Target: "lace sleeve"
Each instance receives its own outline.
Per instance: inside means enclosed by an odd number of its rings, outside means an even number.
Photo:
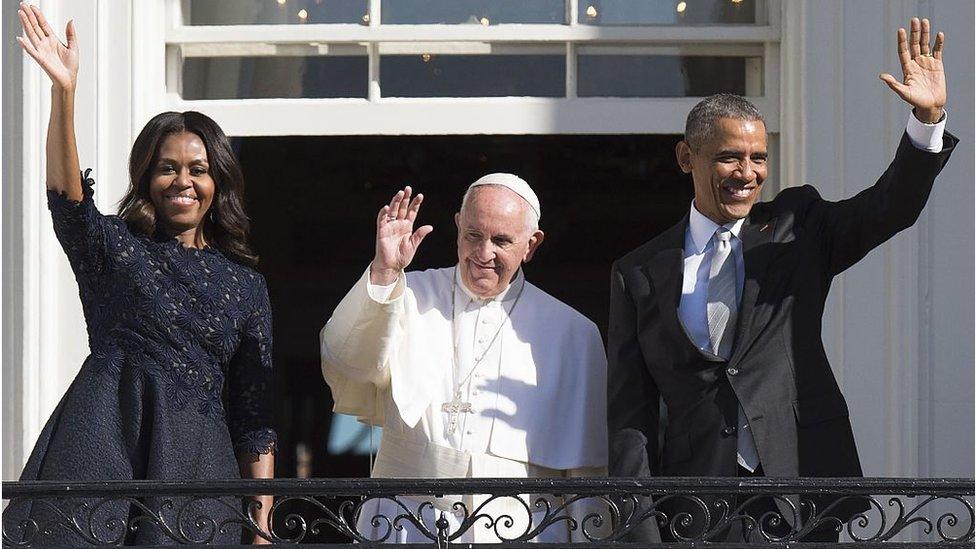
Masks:
[[[121,222],[116,223],[112,218],[102,215],[94,205],[94,180],[89,177],[91,168],[82,173],[83,198],[79,201],[71,200],[64,195],[49,189],[47,195],[48,207],[51,212],[55,234],[77,276],[99,273],[109,261],[109,246],[120,245],[132,236]]]
[[[241,342],[231,362],[228,374],[228,394],[229,404],[228,425],[234,442],[235,450],[240,453],[267,454],[276,450],[276,433],[271,426],[273,418],[272,335],[272,317],[266,284],[262,276],[252,272],[249,288],[244,298],[252,311],[247,320]]]

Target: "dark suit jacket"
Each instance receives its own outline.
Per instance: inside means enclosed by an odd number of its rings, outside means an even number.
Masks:
[[[915,222],[928,198],[933,183],[958,140],[946,132],[943,151],[937,155],[916,149],[904,135],[894,160],[875,185],[849,199],[836,202],[824,201],[812,186],[785,189],[771,201],[754,205],[741,231],[745,276],[733,352],[728,362],[703,354],[686,334],[677,314],[682,282],[682,264],[687,218],[616,262],[613,267],[608,342],[608,414],[611,476],[737,476],[735,421],[739,402],[747,414],[765,474],[771,477],[858,476],[862,474],[844,398],[830,369],[821,339],[822,314],[832,279],[874,248]],[[659,402],[665,403],[666,417],[659,413]]]

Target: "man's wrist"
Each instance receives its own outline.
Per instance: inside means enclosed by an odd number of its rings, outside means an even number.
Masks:
[[[916,118],[921,122],[927,124],[935,124],[941,121],[944,115],[944,110],[942,107],[927,109],[916,108],[913,111]]]
[[[388,286],[396,282],[399,276],[399,269],[383,268],[379,268],[372,264],[370,266],[370,283],[379,286]]]

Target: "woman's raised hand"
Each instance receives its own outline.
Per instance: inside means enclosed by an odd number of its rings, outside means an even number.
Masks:
[[[434,228],[428,224],[415,230],[412,228],[424,196],[419,194],[411,200],[412,189],[408,186],[396,194],[388,205],[386,205],[379,211],[376,222],[376,244],[375,255],[370,268],[370,279],[373,284],[386,285],[394,283],[400,272],[410,264],[420,243]]]
[[[22,24],[24,36],[16,38],[24,51],[33,58],[50,77],[54,85],[63,89],[73,90],[76,83],[79,65],[79,52],[77,39],[72,20],[67,23],[65,32],[67,44],[62,44],[40,10],[35,6],[21,2],[18,14]]]

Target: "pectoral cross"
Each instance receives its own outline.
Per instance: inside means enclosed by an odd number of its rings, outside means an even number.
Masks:
[[[448,425],[448,434],[452,434],[456,431],[459,424],[460,416],[461,413],[470,413],[472,410],[472,406],[470,402],[463,402],[460,398],[460,393],[455,393],[451,401],[443,403],[441,407],[442,411],[450,414],[450,417]]]

